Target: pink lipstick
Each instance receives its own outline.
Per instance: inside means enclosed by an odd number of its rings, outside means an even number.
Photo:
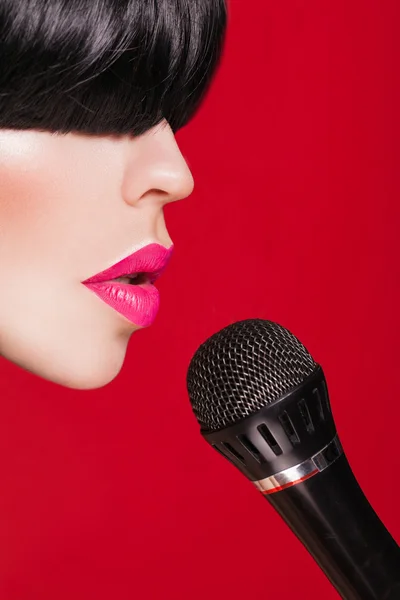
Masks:
[[[82,282],[86,286],[97,294],[102,300],[137,326],[146,327],[152,324],[158,312],[160,300],[159,293],[154,284],[166,267],[172,254],[173,246],[168,249],[158,244],[154,243],[146,246],[112,266]]]

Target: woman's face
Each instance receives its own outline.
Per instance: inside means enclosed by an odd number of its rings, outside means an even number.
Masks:
[[[111,381],[121,370],[130,336],[137,329],[150,324],[157,310],[157,294],[151,283],[157,274],[141,276],[135,287],[124,279],[116,283],[81,283],[119,263],[122,269],[101,275],[97,279],[108,281],[134,271],[158,271],[166,264],[172,243],[166,229],[162,209],[165,204],[188,196],[193,190],[193,178],[179,150],[170,126],[165,122],[141,136],[92,136],[73,133],[62,135],[36,131],[0,130],[0,272],[2,280],[0,298],[0,354],[39,376],[68,387],[82,389],[101,387]],[[119,262],[139,250],[127,264]]]

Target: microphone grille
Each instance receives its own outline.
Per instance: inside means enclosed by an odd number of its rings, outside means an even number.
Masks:
[[[187,387],[193,411],[203,431],[214,431],[239,421],[280,398],[301,383],[314,372],[317,365],[306,349],[292,333],[278,324],[270,321],[258,319],[249,319],[232,324],[213,335],[201,345],[193,357],[189,366],[187,378]]]

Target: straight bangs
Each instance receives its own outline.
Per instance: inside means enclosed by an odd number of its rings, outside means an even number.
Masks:
[[[92,134],[141,134],[166,119],[175,132],[192,118],[208,89],[222,52],[227,19],[225,0],[22,0],[0,0],[0,128],[17,129],[35,129],[62,133],[77,132]]]

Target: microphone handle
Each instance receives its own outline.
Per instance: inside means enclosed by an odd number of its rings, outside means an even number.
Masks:
[[[367,500],[354,475],[344,454],[322,472],[300,483],[281,491],[265,496],[308,550],[344,600],[400,600],[400,549]]]

